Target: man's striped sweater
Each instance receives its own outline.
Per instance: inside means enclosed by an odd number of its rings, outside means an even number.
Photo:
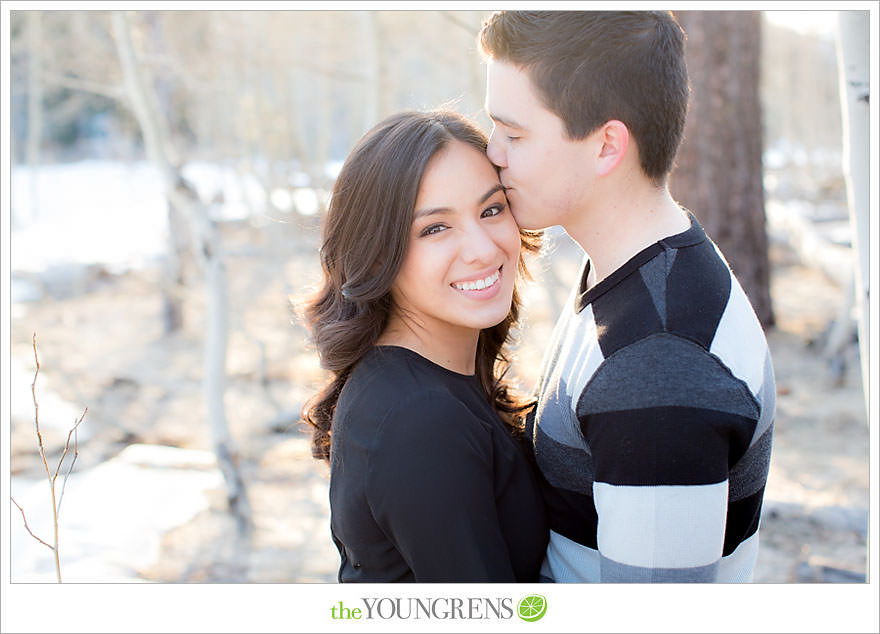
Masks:
[[[769,467],[775,400],[773,368],[764,333],[747,297],[719,251],[692,215],[690,229],[648,247],[594,287],[585,289],[589,260],[556,326],[539,382],[539,404],[528,428],[542,475],[552,534],[541,574],[556,582],[710,582],[750,581],[756,559],[761,505]]]

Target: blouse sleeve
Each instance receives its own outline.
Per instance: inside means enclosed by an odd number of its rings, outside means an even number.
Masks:
[[[383,422],[375,451],[370,458],[366,484],[367,496],[375,519],[410,567],[417,582],[514,582],[515,578],[506,543],[501,531],[495,504],[491,430],[461,403],[447,394],[424,392],[402,401]]]

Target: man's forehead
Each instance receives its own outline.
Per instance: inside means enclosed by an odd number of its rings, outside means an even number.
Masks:
[[[530,105],[537,105],[531,81],[526,72],[512,63],[494,60],[490,60],[487,66],[487,84],[484,110],[492,121],[507,127],[523,129],[525,124],[521,116],[516,115],[524,108],[529,109]]]

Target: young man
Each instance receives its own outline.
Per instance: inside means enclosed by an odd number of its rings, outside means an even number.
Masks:
[[[750,581],[756,559],[761,505],[768,472],[775,401],[774,377],[766,340],[749,301],[718,250],[692,215],[673,200],[665,184],[682,136],[689,90],[684,58],[684,33],[669,12],[501,12],[491,15],[480,32],[480,45],[488,63],[486,108],[494,124],[487,155],[498,166],[515,218],[524,229],[540,229],[559,224],[586,252],[584,268],[557,323],[538,385],[539,404],[528,430],[543,477],[552,533],[541,574],[556,582],[618,581]]]

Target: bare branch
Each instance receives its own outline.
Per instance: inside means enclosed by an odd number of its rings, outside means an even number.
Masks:
[[[461,28],[476,38],[477,34],[472,25],[469,25],[458,16],[448,11],[439,11],[441,16],[453,24]]]
[[[125,91],[120,87],[107,85],[76,77],[45,71],[42,74],[42,79],[47,83],[89,93],[100,95],[114,100],[121,101],[125,100]]]
[[[20,511],[23,519],[24,525],[29,534],[36,540],[54,552],[55,548],[34,534],[29,527],[26,518],[25,513],[22,507],[10,496],[10,499]]]
[[[44,446],[39,424],[39,407],[36,395],[35,388],[40,369],[40,366],[37,352],[36,341],[36,332],[33,335],[33,346],[36,368],[34,378],[32,385],[32,394],[35,411],[35,426],[38,439],[40,457],[44,467],[47,477],[51,478],[50,472],[46,458]]]
[[[342,68],[329,66],[308,61],[297,60],[289,64],[294,67],[313,72],[319,75],[323,75],[331,79],[342,81],[364,82],[369,81],[369,77],[363,74],[346,70]]]
[[[55,482],[65,456],[68,452],[71,433],[75,436],[75,458],[78,453],[78,436],[76,429],[84,418],[87,408],[68,435],[67,444],[53,476],[50,472],[45,452],[42,436],[39,425],[39,407],[36,395],[36,384],[40,369],[36,340],[36,333],[33,333],[33,346],[36,368],[33,382],[31,388],[35,411],[35,427],[38,440],[40,457],[46,474],[51,496],[52,514],[54,533],[53,547],[36,536],[28,527],[23,509],[13,500],[21,512],[25,523],[25,527],[32,536],[52,550],[55,562],[56,576],[58,583],[62,583],[59,549],[58,545],[59,539],[58,511],[61,503],[57,502]]]
[[[58,475],[64,460],[70,448],[70,442],[71,438],[75,433],[79,425],[82,423],[88,408],[86,407],[78,420],[76,420],[74,426],[70,429],[63,452],[60,458],[53,477],[53,482],[57,477]],[[79,453],[75,448],[75,455]],[[77,440],[75,437],[75,443]]]
[[[70,435],[73,434],[74,438],[74,453],[73,458],[63,480],[62,487],[56,507],[56,514],[60,517],[60,510],[67,482],[73,470],[78,454],[78,435],[77,428],[82,422],[88,410],[87,406],[80,418],[71,430],[68,435],[67,443],[58,465],[59,470],[68,451],[70,443]],[[56,478],[59,471],[56,469]]]

